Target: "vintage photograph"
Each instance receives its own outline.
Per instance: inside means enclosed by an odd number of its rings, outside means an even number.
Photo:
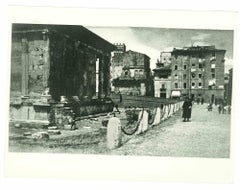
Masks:
[[[230,158],[231,152],[231,120],[233,71],[234,67],[233,54],[234,30],[216,29],[193,29],[157,27],[121,27],[36,23],[11,23],[11,63],[8,148],[11,153],[55,153],[130,156],[178,157],[215,158]]]

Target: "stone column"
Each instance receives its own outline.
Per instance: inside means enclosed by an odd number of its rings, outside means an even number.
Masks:
[[[22,41],[22,59],[21,57],[22,63],[22,86],[21,84],[22,90],[22,95],[25,96],[23,95],[28,95],[28,88],[29,72],[29,57],[28,42],[26,38],[23,38]]]
[[[44,88],[49,87],[48,81],[49,77],[50,65],[50,54],[49,39],[48,34],[47,32],[43,32],[43,36],[45,49],[46,53],[45,51],[43,59],[44,59],[43,72],[43,84]]]
[[[110,95],[110,56],[105,56],[104,59],[104,79],[103,83],[104,87],[104,96],[107,97]]]
[[[99,78],[98,93],[98,97],[99,99],[103,98],[103,91],[105,90],[103,90],[104,74],[104,59],[102,55],[99,59]]]

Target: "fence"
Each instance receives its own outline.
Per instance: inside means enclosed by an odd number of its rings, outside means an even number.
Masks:
[[[156,106],[154,109],[144,108],[126,108],[125,112],[128,113],[128,120],[126,124],[124,125],[122,124],[121,119],[115,116],[109,119],[107,127],[107,147],[110,149],[116,148],[122,145],[122,138],[123,134],[128,136],[136,134],[138,135],[146,132],[154,126],[156,126],[163,122],[172,116],[172,115],[180,110],[182,106],[183,102],[174,102],[176,103],[163,104],[162,103],[160,107]]]

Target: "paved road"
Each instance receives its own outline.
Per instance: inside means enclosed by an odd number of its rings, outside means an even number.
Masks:
[[[130,141],[126,142],[123,146],[117,149],[111,151],[109,154],[126,155],[141,155],[164,156],[189,157],[198,157],[221,158],[228,158],[230,154],[230,114],[218,114],[217,107],[214,107],[212,112],[208,112],[206,108],[208,105],[199,105],[195,104],[193,108],[191,122],[182,122],[181,114],[180,112],[174,115],[173,117],[157,126],[155,128],[148,131],[143,135],[134,137]]]

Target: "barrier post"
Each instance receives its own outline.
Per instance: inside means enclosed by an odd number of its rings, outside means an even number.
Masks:
[[[156,115],[154,119],[154,121],[152,125],[158,125],[160,123],[161,119],[161,110],[158,106],[156,109]]]
[[[115,117],[110,118],[108,122],[107,129],[107,146],[109,149],[113,149],[119,147],[121,144],[121,140],[122,136],[121,131],[121,124],[120,119],[114,116]]]
[[[141,134],[143,132],[147,130],[148,126],[148,112],[144,110],[143,110],[139,112],[139,116],[138,118],[140,121],[138,129],[137,134]]]

